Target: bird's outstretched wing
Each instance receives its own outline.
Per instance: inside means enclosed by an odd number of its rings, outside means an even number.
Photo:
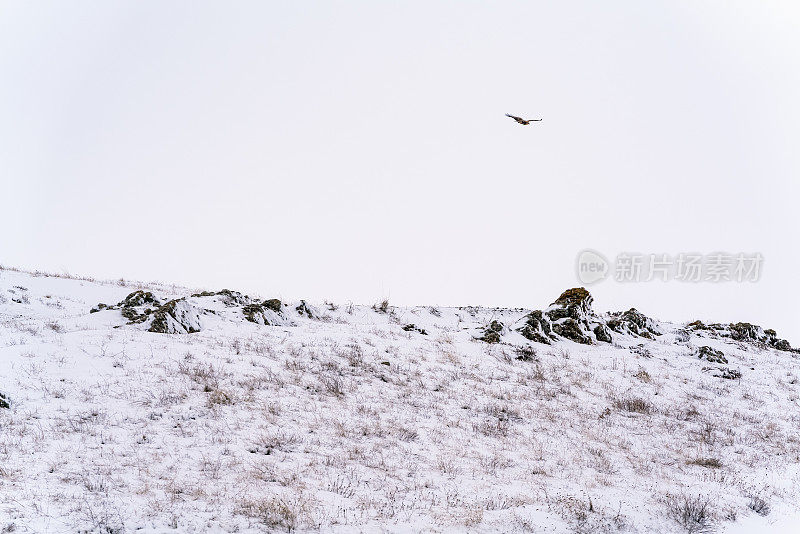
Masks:
[[[531,122],[535,122],[542,121],[541,117],[540,119],[530,119],[527,121]]]
[[[506,113],[505,115],[508,117],[512,118],[516,120],[523,120],[520,117],[514,116],[510,114]]]

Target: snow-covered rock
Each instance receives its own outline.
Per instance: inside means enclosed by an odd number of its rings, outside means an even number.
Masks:
[[[607,326],[613,331],[624,334],[629,334],[646,338],[651,339],[663,333],[656,321],[646,316],[634,308],[624,312],[618,312],[610,314],[611,318],[607,322]]]
[[[697,320],[688,324],[687,328],[700,334],[715,337],[725,337],[742,342],[768,346],[783,351],[795,351],[787,340],[778,338],[775,330],[769,329],[764,329],[760,326],[744,322],[725,324],[715,323],[705,324],[701,321]]]
[[[516,330],[526,338],[532,341],[549,344],[561,337],[583,344],[592,344],[598,341],[603,342],[612,342],[611,332],[603,319],[592,309],[593,296],[583,287],[565,290],[544,312],[537,310],[530,313],[517,325]]]
[[[200,332],[204,327],[204,317],[215,316],[219,319],[234,322],[244,320],[261,325],[286,326],[292,322],[284,316],[281,301],[277,299],[257,300],[239,292],[224,289],[216,292],[206,291],[170,300],[162,305],[161,299],[149,291],[138,290],[131,293],[116,305],[107,305],[101,302],[91,309],[90,313],[105,311],[119,310],[121,315],[128,320],[128,325],[142,324],[144,328],[153,333],[176,334],[188,334]]]
[[[200,332],[203,326],[202,318],[207,312],[184,299],[176,299],[168,302],[154,311],[150,320],[148,331],[156,333],[173,334],[186,334]]]
[[[698,350],[698,358],[705,360],[711,363],[717,363],[726,364],[729,362],[725,357],[723,352],[719,350],[714,349],[708,346],[700,346]]]

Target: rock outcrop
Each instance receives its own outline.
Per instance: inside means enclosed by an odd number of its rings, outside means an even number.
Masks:
[[[173,334],[186,334],[199,332],[202,328],[201,316],[206,312],[201,308],[195,306],[184,299],[176,299],[168,302],[153,312],[152,319],[148,331],[156,333]]]
[[[299,305],[295,309],[299,315],[308,317],[310,319],[315,319],[320,315],[318,311],[313,307],[308,304],[305,300],[301,300]]]
[[[260,302],[254,302],[242,306],[242,313],[247,321],[266,326],[275,325],[280,325],[285,323],[281,315],[282,304],[280,300],[276,299],[270,299]]]
[[[592,344],[596,341],[611,342],[612,338],[611,332],[603,320],[592,309],[593,298],[587,290],[581,287],[569,289],[563,293],[544,311],[537,310],[524,317],[521,325],[516,329],[519,333],[529,340],[548,344],[561,337],[584,344]]]
[[[738,341],[762,343],[782,351],[791,351],[791,344],[785,339],[779,339],[775,330],[771,329],[763,329],[762,327],[748,323],[739,322],[730,324],[729,329],[731,338]]]
[[[272,298],[274,299],[267,299],[262,302],[263,307],[276,313],[280,313],[282,310],[282,302],[278,299]]]
[[[245,320],[262,325],[285,325],[291,323],[282,314],[283,304],[277,299],[258,300],[236,291],[225,289],[217,292],[206,291],[168,301],[163,304],[152,292],[136,291],[130,294],[116,305],[99,304],[91,310],[91,313],[107,310],[119,310],[122,316],[128,320],[128,324],[144,324],[149,332],[172,334],[186,334],[199,332],[203,329],[204,317],[219,315],[234,320]]]
[[[775,330],[771,329],[764,329],[760,326],[744,322],[725,324],[716,323],[706,324],[698,320],[687,324],[686,328],[693,331],[713,337],[726,337],[740,342],[757,344],[774,348],[783,351],[794,351],[789,342],[784,339],[778,338]]]
[[[592,344],[597,338],[598,331],[602,341],[611,341],[611,335],[603,320],[592,310],[593,296],[583,287],[566,290],[544,313],[551,322],[553,332],[562,337],[584,344]]]
[[[537,310],[530,313],[523,318],[523,324],[517,330],[525,338],[535,342],[549,344],[557,338],[553,335],[550,323],[544,316],[542,310]]]
[[[497,343],[501,341],[501,337],[505,329],[505,327],[502,322],[496,320],[492,320],[483,330],[483,335],[479,339],[485,342],[490,343]]]
[[[729,363],[723,352],[712,348],[708,346],[701,346],[698,350],[698,358],[703,359],[711,363],[725,364]]]
[[[624,312],[619,312],[611,313],[611,318],[607,322],[608,327],[612,330],[619,333],[632,335],[651,339],[663,333],[661,329],[654,320],[646,316],[634,308],[632,308]]]

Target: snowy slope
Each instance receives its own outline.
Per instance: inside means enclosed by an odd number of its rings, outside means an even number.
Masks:
[[[377,532],[635,532],[799,532],[800,516],[800,366],[795,350],[777,350],[773,333],[716,325],[679,325],[647,319],[639,329],[617,315],[595,313],[588,299],[573,305],[540,303],[544,312],[516,309],[353,306],[265,300],[232,292],[200,291],[171,286],[93,282],[0,269],[0,532],[261,532],[268,531]]]

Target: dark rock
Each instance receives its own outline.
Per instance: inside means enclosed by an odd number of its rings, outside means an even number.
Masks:
[[[152,293],[139,290],[129,294],[123,301],[111,307],[101,303],[91,310],[93,313],[102,310],[118,309],[129,325],[149,322],[148,331],[158,333],[192,333],[199,332],[202,326],[200,319],[203,315],[220,313],[212,309],[205,309],[186,297],[176,299],[163,304]],[[194,299],[216,297],[228,308],[240,308],[245,319],[251,322],[264,325],[283,324],[288,323],[281,317],[282,303],[277,299],[271,299],[261,302],[255,301],[248,296],[236,291],[225,289],[216,292],[204,291],[190,295]],[[300,305],[310,318],[316,315],[304,301]]]
[[[501,341],[501,337],[500,333],[492,331],[486,331],[483,336],[479,338],[481,340],[487,343],[493,344],[494,343],[498,343]]]
[[[148,331],[156,333],[177,334],[195,333],[200,331],[201,326],[200,321],[200,317],[202,311],[189,303],[184,299],[176,299],[168,302],[153,312],[153,318],[150,327]]]
[[[712,348],[708,346],[701,346],[698,350],[698,358],[703,359],[707,361],[712,363],[727,364],[728,362],[723,352]]]
[[[542,311],[537,310],[528,314],[524,319],[524,324],[518,330],[523,337],[532,341],[546,344],[550,344],[554,340],[550,323],[544,316]]]
[[[778,338],[774,329],[764,329],[760,326],[744,322],[726,324],[714,323],[705,326],[701,321],[695,321],[687,325],[688,329],[705,331],[707,335],[714,337],[729,337],[734,340],[741,342],[767,346],[783,351],[794,351],[787,340]]]
[[[762,330],[759,326],[748,323],[739,322],[741,323],[731,323],[729,327],[731,338],[738,341],[764,341],[766,336],[766,332]]]
[[[483,329],[483,335],[479,339],[485,342],[490,343],[497,343],[501,341],[501,337],[505,327],[502,322],[496,321],[498,320],[494,320]]]
[[[538,310],[530,313],[524,317],[522,326],[517,329],[523,337],[532,341],[549,344],[560,336],[584,344],[593,344],[595,340],[605,342],[611,342],[612,336],[610,331],[600,317],[596,315],[592,308],[593,299],[591,294],[583,287],[570,289],[564,292],[543,312]]]
[[[791,351],[792,349],[791,345],[790,344],[787,340],[783,339],[776,339],[772,344],[772,346],[778,350],[785,351]]]
[[[589,291],[582,287],[569,289],[563,292],[554,303],[555,304],[567,307],[581,307],[584,313],[591,313],[591,303],[593,302],[593,298],[589,292]]]
[[[282,302],[278,299],[269,299],[263,301],[262,306],[275,312],[280,314],[282,307]]]
[[[624,312],[618,312],[611,314],[613,318],[607,322],[609,328],[618,333],[635,335],[649,339],[654,339],[654,336],[663,334],[654,321],[634,308]]]
[[[500,333],[504,330],[504,326],[503,323],[496,320],[494,320],[487,326],[487,330],[494,332]]]
[[[111,306],[101,303],[90,310],[90,313],[95,313],[104,310],[120,310],[123,317],[129,321],[129,324],[136,324],[146,321],[152,312],[152,308],[141,309],[147,306],[157,307],[161,306],[159,299],[150,292],[139,290],[131,293],[121,301],[115,305]]]
[[[410,332],[416,332],[423,335],[428,335],[426,331],[422,328],[418,327],[413,324],[408,324],[404,326],[401,328],[405,331]]]
[[[303,300],[301,300],[299,305],[296,308],[296,310],[301,316],[305,315],[310,319],[314,319],[315,315],[309,305]]]
[[[11,405],[11,399],[5,394],[1,392],[0,393],[0,409],[9,409]]]
[[[593,331],[597,340],[599,341],[611,343],[612,341],[612,336],[611,332],[607,326],[602,324],[598,324]]]
[[[148,319],[148,315],[153,311],[148,308],[143,313],[139,313],[133,308],[126,307],[121,309],[122,316],[128,320],[130,324],[136,324],[141,323]]]
[[[244,306],[250,304],[252,299],[246,295],[244,295],[238,291],[234,291],[227,289],[222,289],[215,294],[220,297],[221,297],[226,306]]]
[[[158,299],[154,296],[152,292],[146,292],[141,289],[130,294],[116,306],[127,308],[133,308],[147,305],[151,305],[158,308],[161,305]]]
[[[593,344],[591,337],[585,334],[585,330],[581,326],[575,319],[567,318],[558,323],[553,324],[552,328],[555,333],[563,337],[584,344]]]
[[[680,328],[675,331],[675,341],[678,343],[687,343],[691,340],[691,335],[688,330],[683,328]]]
[[[770,329],[763,330],[760,326],[748,323],[741,322],[739,323],[731,323],[728,327],[731,338],[737,341],[763,343],[771,347],[784,351],[791,351],[791,346],[787,340],[777,338],[776,330]]]
[[[265,310],[263,306],[259,304],[251,304],[242,306],[242,313],[247,321],[263,325],[271,325],[265,314]]]
[[[543,313],[551,323],[552,332],[560,336],[584,344],[594,344],[593,334],[597,326],[603,326],[603,322],[595,313],[592,308],[593,297],[586,289],[581,287],[569,289],[561,294],[556,301]],[[610,333],[605,329],[600,329],[601,335],[604,339],[610,339]]]
[[[790,344],[787,340],[778,338],[775,330],[771,329],[765,329],[764,333],[766,337],[766,343],[770,346],[782,351],[792,351],[792,348]]]

